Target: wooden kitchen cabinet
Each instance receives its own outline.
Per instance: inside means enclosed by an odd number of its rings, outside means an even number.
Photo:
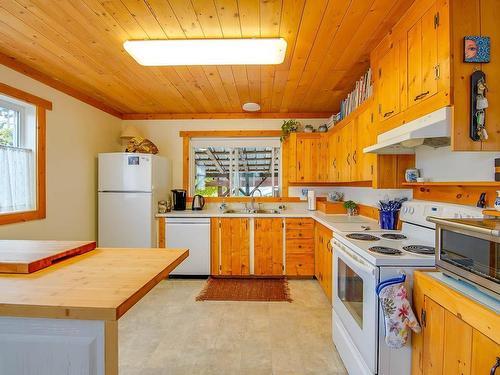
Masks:
[[[314,249],[315,263],[315,276],[331,304],[332,301],[332,289],[333,285],[332,274],[332,259],[333,253],[330,241],[333,236],[332,231],[328,228],[316,222],[315,235],[315,245]]]
[[[286,276],[300,276],[309,277],[314,275],[315,271],[314,236],[314,228],[315,224],[313,219],[307,218],[287,218],[285,221],[286,245]]]
[[[250,275],[250,243],[249,218],[211,218],[211,265],[212,275],[237,276]]]
[[[376,130],[374,124],[374,119],[373,106],[370,105],[361,110],[354,123],[352,131],[352,152],[351,181],[369,181],[373,180],[374,169],[376,164],[377,158],[377,154],[365,154],[363,151],[364,148],[376,143]]]
[[[421,18],[407,31],[407,67],[408,107],[415,105],[422,101],[427,99],[437,93],[438,89],[439,70],[438,55],[438,39],[439,15],[435,1],[425,12]]]
[[[301,183],[308,182],[315,182],[319,181],[323,178],[319,167],[319,163],[321,151],[321,134],[317,133],[291,133],[288,141],[289,153],[289,165],[287,166],[289,170],[289,178],[291,182]]]
[[[280,218],[254,218],[254,275],[265,276],[263,275],[270,276],[283,275],[283,220]]]
[[[393,40],[390,34],[381,42],[381,46],[377,54],[373,58],[373,65],[374,79],[376,90],[376,94],[378,110],[378,118],[380,122],[384,121],[400,113],[401,107],[401,89],[404,85],[402,77],[402,69],[404,69],[404,61],[402,61],[401,46],[401,42]]]
[[[444,284],[434,279],[426,272],[416,272],[414,281],[413,294],[413,305],[422,328],[421,334],[412,334],[412,375],[455,374],[473,375],[478,374],[489,374],[500,356],[500,317],[493,311],[477,303]]]

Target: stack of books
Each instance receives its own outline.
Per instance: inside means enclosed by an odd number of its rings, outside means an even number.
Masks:
[[[341,103],[340,111],[338,115],[340,120],[344,118],[352,112],[371,96],[373,92],[373,86],[371,81],[372,77],[371,69],[368,69],[366,73],[355,83],[355,87]]]

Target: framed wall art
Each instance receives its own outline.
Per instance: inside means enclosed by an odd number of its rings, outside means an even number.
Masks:
[[[477,63],[486,63],[490,62],[490,37],[474,36],[464,36],[464,62]]]

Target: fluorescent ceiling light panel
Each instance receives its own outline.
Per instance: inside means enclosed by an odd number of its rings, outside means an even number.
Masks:
[[[256,38],[254,39],[195,39],[173,40],[132,40],[124,42],[124,49],[140,64],[146,66],[168,66],[191,65],[256,65],[281,64],[284,60],[287,44],[283,38]]]

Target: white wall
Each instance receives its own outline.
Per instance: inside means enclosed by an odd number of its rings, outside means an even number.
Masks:
[[[344,200],[352,200],[358,203],[375,207],[377,206],[379,201],[398,198],[403,198],[412,199],[412,195],[413,191],[410,189],[375,189],[367,187],[289,187],[289,195],[301,197],[302,189],[311,189],[315,191],[317,197],[326,197],[329,192],[340,192],[344,194]]]
[[[47,219],[0,226],[0,239],[54,239],[91,240],[96,239],[97,222],[96,217],[96,186],[97,166],[96,153],[120,150],[119,139],[121,120],[10,69],[0,64],[0,82],[41,97],[53,103],[53,111],[47,111],[46,169],[47,199]]]
[[[416,167],[420,170],[421,176],[431,181],[494,181],[494,158],[500,158],[500,152],[452,152],[450,147],[444,147],[435,149],[428,146],[421,146],[416,149]]]
[[[283,119],[244,119],[236,120],[232,120],[145,120],[141,121],[131,120],[123,121],[123,126],[132,125],[136,126],[142,136],[149,139],[156,144],[159,150],[159,154],[167,157],[172,160],[173,170],[173,188],[182,188],[182,139],[179,135],[179,131],[183,130],[198,131],[223,130],[273,130],[280,129],[283,122]],[[301,119],[302,124],[311,124],[316,127],[326,122],[326,119]]]

